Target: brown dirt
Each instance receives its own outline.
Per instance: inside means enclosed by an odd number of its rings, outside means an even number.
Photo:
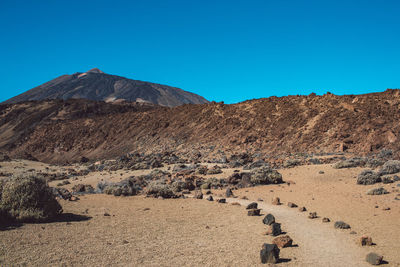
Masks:
[[[174,265],[193,266],[259,266],[259,247],[265,242],[270,243],[273,238],[263,235],[267,228],[261,223],[262,217],[249,217],[244,207],[192,199],[161,200],[141,197],[116,197],[104,195],[86,195],[76,202],[61,201],[66,213],[93,217],[89,220],[67,222],[65,218],[59,222],[42,224],[26,224],[21,227],[0,232],[0,260],[3,265],[21,265],[25,263],[29,265],[113,265],[170,266]],[[284,180],[295,182],[290,185],[270,185],[234,190],[235,198],[228,201],[246,203],[262,198],[264,202],[259,202],[263,215],[270,211],[282,225],[283,230],[292,237],[297,247],[285,248],[281,250],[281,257],[288,260],[278,266],[365,266],[364,258],[367,253],[372,251],[382,254],[390,266],[400,266],[399,247],[400,233],[400,202],[393,198],[399,193],[396,184],[363,186],[356,184],[356,176],[362,168],[334,169],[329,165],[312,165],[279,170],[283,175]],[[75,180],[70,179],[71,183],[70,187],[78,183],[88,183],[95,186],[100,179],[118,181],[123,176],[144,174],[147,170],[131,172],[96,172]],[[61,169],[43,163],[24,161],[1,162],[3,171],[25,172],[31,168],[44,170],[46,166],[56,171]],[[390,193],[386,195],[376,196],[369,196],[364,193],[369,189],[383,185]],[[361,247],[356,243],[362,235],[371,236],[375,246],[369,247]],[[351,225],[351,230],[335,230],[333,225],[336,220],[343,220]],[[296,208],[290,208],[286,205],[289,201],[305,207],[309,210],[302,213]],[[273,197],[279,197],[284,204],[276,207],[270,204]],[[319,218],[311,220],[306,217],[310,211],[317,212]],[[212,189],[215,199],[224,192]],[[224,173],[218,176],[224,177],[234,170],[223,169]],[[323,216],[331,219],[331,223],[322,223]],[[244,196],[249,197],[249,201],[240,200]],[[104,217],[104,212],[110,213],[111,217]],[[382,207],[391,207],[383,211]],[[357,232],[353,236],[350,231]],[[322,169],[325,173],[319,174]]]
[[[169,151],[191,154],[201,152],[204,158],[210,157],[220,149],[229,153],[247,150],[254,152],[264,152],[274,156],[285,153],[302,152],[324,152],[347,151],[361,154],[375,152],[385,147],[394,150],[398,155],[400,148],[398,140],[400,112],[400,90],[388,90],[382,93],[359,95],[338,96],[330,94],[319,96],[312,95],[306,96],[273,97],[247,101],[237,104],[225,105],[221,103],[215,103],[199,105],[187,105],[171,108],[117,105],[87,102],[83,100],[29,102],[20,104],[0,106],[0,148],[16,157],[25,157],[29,154],[42,161],[54,162],[78,161],[83,155],[93,160],[116,157],[132,151],[146,152]]]

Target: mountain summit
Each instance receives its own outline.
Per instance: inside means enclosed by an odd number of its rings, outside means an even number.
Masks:
[[[178,106],[184,104],[196,104],[209,103],[206,99],[200,96],[175,87],[130,79],[114,75],[107,74],[96,68],[83,73],[77,73],[70,75],[63,75],[6,101],[3,103],[15,103],[34,100],[55,99],[85,99],[110,102],[118,101],[141,102],[146,102],[171,107]]]

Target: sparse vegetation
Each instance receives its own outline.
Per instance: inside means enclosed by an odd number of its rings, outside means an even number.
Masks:
[[[55,198],[52,190],[44,180],[33,175],[27,176],[15,176],[5,180],[0,183],[0,213],[3,220],[8,220],[20,222],[39,222],[48,220],[53,218],[62,212],[62,208]]]

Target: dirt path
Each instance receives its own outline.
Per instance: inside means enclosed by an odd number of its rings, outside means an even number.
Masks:
[[[322,218],[312,219],[307,218],[308,212],[299,212],[297,208],[291,209],[282,205],[278,206],[258,201],[258,207],[262,210],[262,214],[272,213],[278,222],[282,224],[282,230],[292,237],[294,244],[298,244],[298,249],[297,258],[302,266],[371,266],[365,262],[365,257],[367,252],[352,241],[348,230],[342,230],[334,229],[333,222],[327,223],[322,223]],[[244,206],[254,201],[245,200],[233,198],[228,198],[226,202],[238,202]]]

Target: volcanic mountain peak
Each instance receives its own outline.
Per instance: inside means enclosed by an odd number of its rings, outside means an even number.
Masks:
[[[164,106],[172,107],[184,104],[198,104],[209,103],[206,99],[193,93],[174,87],[137,80],[133,80],[119,76],[107,74],[96,68],[94,68],[86,72],[82,73],[79,72],[71,75],[63,75],[6,101],[3,103],[15,103],[34,100],[57,99],[85,99],[97,101],[105,101],[109,102],[120,101],[136,102],[138,101],[151,103]]]
[[[104,72],[97,68],[94,68],[88,71],[86,72],[89,73],[104,73]]]

